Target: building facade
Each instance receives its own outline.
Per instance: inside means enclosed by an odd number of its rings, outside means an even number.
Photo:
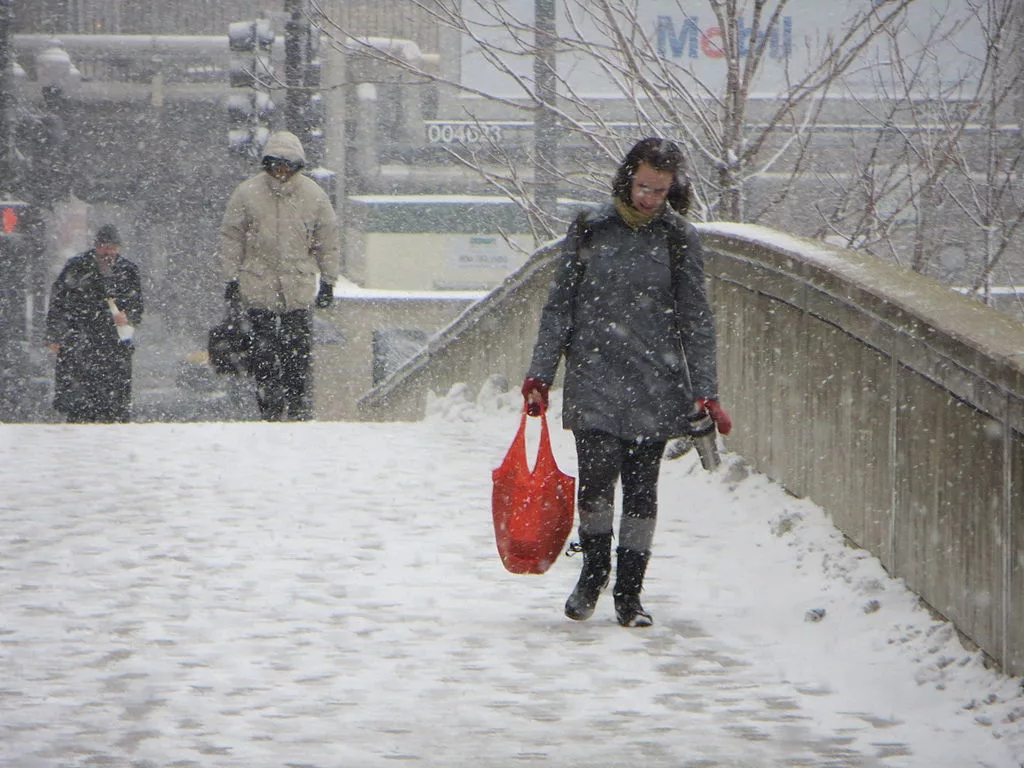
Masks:
[[[236,20],[285,13],[285,0],[110,0],[14,0],[15,33],[84,34],[205,35],[224,30],[229,23]],[[437,26],[420,4],[406,0],[321,0],[314,4],[307,1],[307,7],[321,9],[336,22],[341,29],[357,34],[411,39],[425,49],[437,50]]]

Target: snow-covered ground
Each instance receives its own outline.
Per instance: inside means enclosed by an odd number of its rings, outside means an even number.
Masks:
[[[704,473],[693,453],[663,464],[660,520],[644,598],[656,625],[647,630],[618,628],[607,594],[590,622],[572,623],[561,614],[580,562],[562,557],[543,577],[505,573],[496,554],[490,515],[490,470],[499,464],[518,423],[518,395],[484,394],[476,403],[456,389],[421,423],[0,425],[0,764],[6,768],[177,767],[562,766],[871,766],[1019,768],[1024,762],[1024,701],[1019,680],[986,668],[979,652],[964,649],[951,626],[935,619],[867,553],[848,547],[815,505],[791,497],[729,454],[719,474]],[[555,451],[564,469],[575,474],[573,441],[554,422]]]

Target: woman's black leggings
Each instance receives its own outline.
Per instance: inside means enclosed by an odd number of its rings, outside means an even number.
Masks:
[[[579,528],[581,536],[605,534],[613,531],[615,490],[617,480],[622,479],[622,517],[619,530],[619,545],[627,549],[649,551],[653,536],[657,513],[657,487],[661,460],[666,441],[650,439],[627,440],[599,431],[574,431],[578,462],[578,490]]]

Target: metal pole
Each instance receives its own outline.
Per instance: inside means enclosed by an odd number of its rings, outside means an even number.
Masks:
[[[549,237],[552,233],[556,223],[558,184],[557,159],[558,147],[558,121],[553,109],[557,102],[557,78],[555,46],[556,40],[556,0],[535,0],[535,40],[534,73],[536,106],[534,124],[534,172],[535,194],[534,199],[541,225],[541,237]]]
[[[346,133],[347,65],[344,49],[340,43],[329,40],[324,52],[323,95],[325,102],[324,135],[324,166],[334,172],[334,199],[335,211],[346,222],[348,189],[347,178],[347,138]],[[341,227],[342,273],[346,274],[349,261],[346,227]],[[336,2],[334,8],[340,7]]]
[[[18,421],[25,385],[25,365],[22,343],[24,339],[25,272],[16,236],[0,235],[0,422]],[[15,162],[13,145],[14,111],[15,104],[11,72],[11,30],[13,18],[13,0],[0,0],[0,180],[0,198],[13,198]]]
[[[12,191],[12,184],[14,177],[13,127],[15,100],[13,89],[11,45],[12,41],[13,7],[13,0],[0,0],[0,189],[9,195]]]
[[[285,82],[287,91],[285,116],[288,130],[303,138],[305,134],[303,115],[305,103],[303,61],[303,0],[286,0],[285,12],[288,17],[285,30]]]

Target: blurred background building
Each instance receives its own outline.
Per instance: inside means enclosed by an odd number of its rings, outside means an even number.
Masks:
[[[15,31],[25,33],[58,34],[117,34],[206,35],[226,28],[229,23],[241,19],[285,12],[283,0],[141,0],[15,0]],[[362,30],[362,34],[410,39],[428,50],[437,50],[437,26],[419,3],[411,3],[406,0],[322,0],[316,4],[347,28]]]
[[[8,46],[15,65],[12,88],[18,95],[13,160],[24,165],[17,181],[8,174],[7,192],[43,210],[44,227],[33,229],[37,322],[47,281],[68,256],[86,246],[89,229],[99,220],[115,220],[126,234],[128,248],[145,266],[153,285],[151,306],[171,325],[185,331],[205,328],[218,280],[214,255],[217,228],[225,200],[236,183],[256,170],[258,147],[247,146],[238,136],[255,129],[296,128],[288,93],[286,50],[291,14],[297,11],[303,27],[295,90],[310,103],[302,103],[300,136],[336,194],[335,175],[344,176],[345,142],[369,139],[381,144],[409,130],[402,114],[422,115],[422,95],[410,111],[395,88],[401,73],[382,74],[378,65],[363,66],[362,76],[374,82],[370,95],[363,91],[373,125],[359,125],[347,102],[355,98],[337,72],[326,97],[316,91],[324,74],[324,58],[307,24],[315,12],[307,0],[179,0],[13,0]],[[437,43],[437,31],[416,4],[394,0],[317,3],[313,7],[328,9],[342,27],[373,37],[401,40],[417,56]],[[232,88],[237,71],[248,68],[247,53],[229,50],[228,25],[259,18],[267,21],[274,37],[264,54],[274,72],[256,88]],[[237,108],[262,84],[273,106],[263,114],[239,115]],[[327,102],[335,104],[333,168],[325,167]],[[374,169],[378,158],[366,150],[350,153]],[[354,191],[381,192],[369,186]],[[51,189],[35,190],[44,181]]]
[[[403,0],[348,2],[209,0],[8,0],[0,44],[12,62],[2,92],[10,95],[4,172],[0,174],[0,200],[18,206],[18,228],[10,238],[13,256],[2,261],[0,330],[9,381],[0,381],[0,420],[45,418],[51,363],[39,352],[49,285],[67,258],[87,248],[97,225],[113,221],[125,237],[124,252],[143,267],[148,312],[138,358],[143,384],[171,379],[180,360],[204,346],[206,333],[224,312],[216,240],[224,206],[236,183],[257,171],[262,142],[270,130],[287,127],[300,135],[312,160],[310,172],[332,195],[345,231],[344,272],[364,287],[430,291],[483,290],[498,284],[534,248],[525,218],[510,201],[495,199],[483,179],[452,162],[444,141],[427,141],[426,121],[437,117],[437,87],[381,62],[369,52],[382,49],[424,68],[438,70],[439,32],[421,5]],[[322,13],[360,44],[323,45],[316,30]],[[432,327],[375,330],[384,349],[392,338],[426,338]],[[453,295],[453,313],[473,299]],[[376,370],[394,368],[394,360],[375,361]],[[424,200],[394,199],[411,193],[431,196]]]

